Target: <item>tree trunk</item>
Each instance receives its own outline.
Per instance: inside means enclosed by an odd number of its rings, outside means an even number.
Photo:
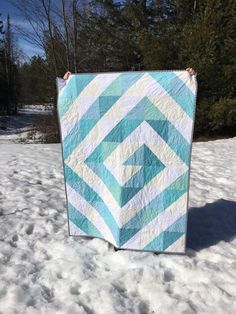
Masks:
[[[73,52],[74,71],[76,74],[78,69],[77,60],[78,60],[77,53],[77,15],[77,0],[73,0],[72,6],[73,10],[73,42],[74,47]]]
[[[62,1],[62,11],[64,27],[65,31],[66,39],[66,56],[67,70],[70,70],[70,57],[69,40],[69,36],[67,20],[66,13],[65,5],[65,1],[63,0]]]
[[[48,5],[46,5],[45,0],[41,0],[42,2],[46,17],[47,18],[48,28],[50,39],[52,51],[53,59],[53,63],[54,67],[55,75],[58,76],[58,70],[56,56],[54,40],[52,28],[51,13],[51,0],[48,0]]]

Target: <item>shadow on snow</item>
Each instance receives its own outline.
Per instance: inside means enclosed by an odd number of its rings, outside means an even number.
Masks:
[[[196,251],[206,248],[216,244],[221,241],[230,242],[236,235],[236,202],[220,199],[212,203],[206,204],[205,206],[198,208],[193,207],[189,209],[188,215],[187,238],[187,249],[192,249]]]

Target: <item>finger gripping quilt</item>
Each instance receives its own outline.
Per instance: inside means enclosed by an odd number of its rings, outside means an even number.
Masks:
[[[94,73],[71,75],[67,81],[58,78],[58,111],[61,133],[63,159],[67,201],[69,234],[73,236],[85,236],[101,238],[111,243],[117,248],[138,250],[181,253],[185,252],[189,179],[191,148],[197,89],[196,77],[185,70],[165,71]]]

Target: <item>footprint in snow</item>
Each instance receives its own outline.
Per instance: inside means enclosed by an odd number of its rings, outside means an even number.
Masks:
[[[29,224],[25,231],[27,233],[25,234],[31,235],[33,232],[34,228],[34,224],[30,224],[30,226]]]

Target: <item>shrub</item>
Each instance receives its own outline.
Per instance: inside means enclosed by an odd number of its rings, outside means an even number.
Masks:
[[[210,112],[209,111],[210,125],[211,129],[218,134],[223,133],[231,136],[235,136],[236,134],[236,98],[221,98],[219,101],[212,106]]]
[[[209,113],[212,104],[212,100],[208,99],[203,99],[202,101],[197,103],[196,108],[196,114],[194,130],[194,138],[205,135],[210,135],[209,122],[210,124]]]

